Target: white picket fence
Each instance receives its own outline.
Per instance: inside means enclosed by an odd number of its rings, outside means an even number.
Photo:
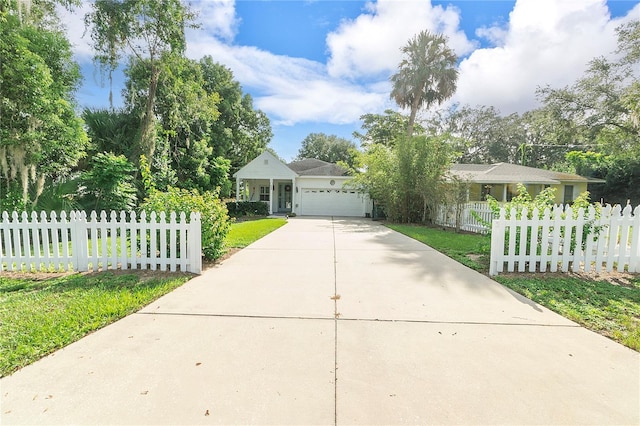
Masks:
[[[504,271],[505,264],[508,272],[532,272],[581,271],[588,272],[615,271],[640,272],[640,205],[633,210],[630,204],[623,209],[618,205],[612,207],[608,205],[602,208],[599,219],[592,205],[586,212],[581,207],[575,216],[570,206],[558,205],[551,210],[546,208],[541,216],[539,210],[534,208],[530,220],[526,210],[522,211],[521,217],[517,219],[515,209],[511,210],[507,220],[505,210],[501,209],[499,218],[492,221],[491,242],[490,276]]]
[[[44,212],[30,214],[13,212],[11,216],[4,211],[0,225],[0,272],[4,270],[14,271],[53,270],[94,271],[112,269],[142,269],[180,271],[202,273],[201,225],[200,213],[191,213],[189,223],[182,212],[178,220],[175,212],[170,213],[168,222],[165,213],[151,213],[148,221],[145,211],[137,218],[136,213],[112,212],[108,218],[106,212],[92,212],[88,221],[86,212],[72,211],[68,216],[64,211],[58,216],[54,211],[48,215]]]
[[[462,205],[462,212],[459,225],[461,230],[478,233],[486,234],[490,230],[485,224],[491,224],[493,217],[493,213],[487,202],[470,202]],[[453,205],[440,205],[437,211],[435,222],[437,225],[456,228],[456,210],[457,206]]]

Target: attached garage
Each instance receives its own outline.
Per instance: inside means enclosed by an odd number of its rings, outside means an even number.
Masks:
[[[234,174],[236,181],[236,196],[238,201],[265,202],[269,207],[269,213],[290,214],[316,216],[332,216],[365,217],[372,209],[372,202],[367,194],[359,191],[349,185],[353,178],[346,169],[336,164],[316,159],[304,159],[285,164],[271,152],[265,151]]]
[[[301,215],[345,216],[354,216],[361,217],[365,216],[366,200],[365,195],[355,190],[341,189],[309,188],[302,188],[301,193],[299,210]]]

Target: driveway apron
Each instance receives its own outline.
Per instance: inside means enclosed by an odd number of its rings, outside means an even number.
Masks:
[[[0,379],[0,424],[507,424],[640,424],[640,354],[591,332],[450,259],[431,248],[369,220],[336,218],[289,218],[289,223],[141,310],[5,378]]]

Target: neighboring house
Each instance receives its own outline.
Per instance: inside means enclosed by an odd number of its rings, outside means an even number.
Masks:
[[[564,204],[574,201],[578,195],[587,190],[587,183],[603,183],[605,180],[588,178],[574,174],[558,172],[505,163],[498,163],[490,165],[474,164],[453,164],[450,170],[451,174],[471,183],[469,194],[469,201],[486,201],[488,194],[502,202],[511,200],[517,193],[517,183],[525,184],[530,195],[534,197],[547,187],[557,188],[555,194],[555,203]]]
[[[307,159],[286,164],[268,151],[265,151],[233,175],[236,179],[236,200],[241,201],[261,201],[268,204],[270,213],[294,213],[299,215],[346,216],[364,217],[372,211],[372,205],[368,195],[348,186],[353,177],[346,175],[347,171],[338,165],[314,159]]]

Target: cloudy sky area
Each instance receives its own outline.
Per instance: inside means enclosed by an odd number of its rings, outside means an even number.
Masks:
[[[209,55],[232,70],[245,91],[253,96],[255,106],[263,110],[271,120],[274,136],[271,146],[285,159],[290,160],[296,155],[303,138],[311,132],[334,134],[351,139],[352,132],[360,127],[359,117],[366,113],[380,113],[395,106],[389,99],[389,76],[394,73],[401,58],[400,48],[415,34],[424,29],[448,35],[450,45],[460,57],[458,89],[451,102],[474,105],[493,105],[504,114],[529,110],[536,107],[535,89],[540,86],[561,87],[570,84],[582,75],[588,61],[597,56],[611,56],[616,47],[615,27],[631,19],[640,19],[640,3],[635,0],[529,0],[442,1],[430,0],[326,1],[199,0],[191,3],[199,13],[200,29],[188,31],[187,56],[194,59]],[[92,54],[81,18],[90,6],[86,5],[70,16],[66,11],[63,15],[86,81],[77,96],[82,107],[108,107],[108,93],[91,61]],[[122,89],[122,76],[116,76],[114,96]]]

